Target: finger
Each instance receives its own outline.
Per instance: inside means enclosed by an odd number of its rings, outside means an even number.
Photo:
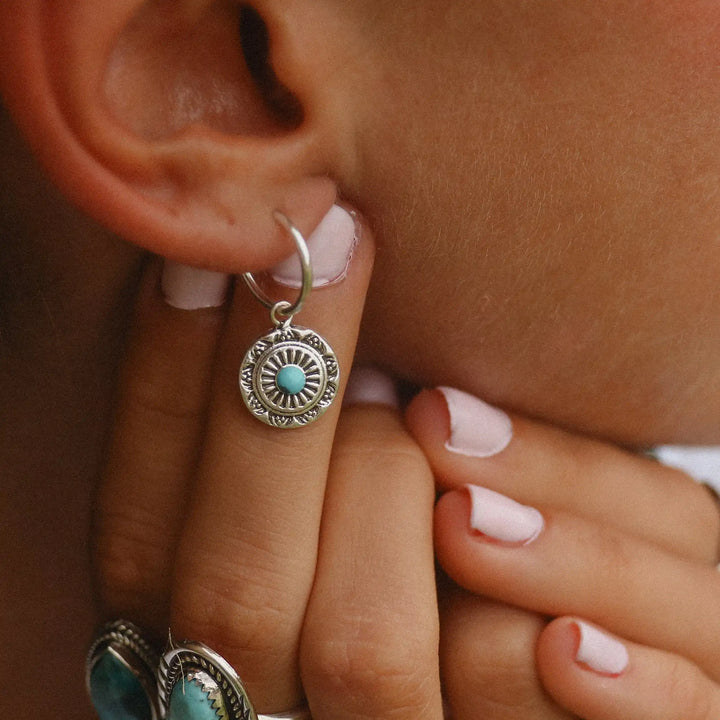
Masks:
[[[514,607],[502,604],[455,589],[447,593],[440,603],[441,631],[440,651],[443,692],[453,720],[514,720],[518,718],[531,718],[535,720],[569,720],[575,716],[561,707],[547,694],[538,677],[535,660],[535,646],[546,623],[542,616]]]
[[[380,405],[357,404],[343,410],[333,452],[324,512],[317,572],[302,638],[301,665],[303,682],[314,720],[404,718],[419,720],[442,718],[437,648],[438,624],[432,539],[433,478],[422,453],[403,428],[397,409]]]
[[[689,658],[714,677],[720,677],[720,603],[720,573],[711,567],[694,563],[612,528],[605,528],[587,520],[552,510],[539,511],[482,488],[470,487],[465,490],[450,491],[436,505],[435,538],[438,559],[451,577],[468,590],[549,615],[578,614],[634,641],[671,651]]]
[[[178,552],[172,602],[172,627],[174,635],[207,643],[238,670],[259,712],[286,712],[301,700],[298,666],[299,636],[316,566],[318,538],[327,472],[341,398],[337,398],[326,414],[309,426],[285,431],[260,423],[244,406],[238,388],[238,368],[247,349],[269,330],[268,312],[246,292],[237,292],[219,349],[206,437],[196,484]],[[342,376],[350,367],[372,263],[373,247],[366,231],[354,246],[355,227],[352,218],[342,210],[349,223],[321,237],[329,253],[341,248],[343,280],[313,292],[295,323],[315,330],[335,349]],[[296,295],[286,287],[279,297]]]
[[[720,515],[705,490],[682,472],[662,465],[646,457],[515,415],[511,416],[453,388],[422,392],[408,407],[406,419],[410,430],[425,452],[442,487],[451,488],[470,483],[494,489],[527,504],[543,504],[614,525],[682,555],[705,562],[716,563],[720,523]]]
[[[550,624],[541,637],[537,649],[538,667],[546,688],[562,705],[571,709],[586,720],[626,720],[631,717],[646,720],[713,720],[720,716],[720,688],[692,663],[680,657],[614,637],[582,620],[562,617]]]
[[[141,284],[119,387],[116,417],[106,468],[99,485],[95,510],[93,546],[97,585],[103,613],[107,618],[127,616],[161,638],[167,630],[172,565],[188,487],[195,469],[215,349],[224,318],[223,303],[228,283],[228,276],[166,263],[163,277],[166,299],[160,294],[159,263],[152,262]]]

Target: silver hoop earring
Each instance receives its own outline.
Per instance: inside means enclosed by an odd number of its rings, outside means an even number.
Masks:
[[[340,373],[337,359],[333,350],[327,341],[314,331],[292,324],[292,319],[301,309],[312,287],[313,276],[309,253],[304,237],[286,216],[276,210],[273,217],[292,237],[296,246],[302,270],[302,282],[298,297],[293,304],[284,300],[274,302],[264,293],[251,273],[244,273],[243,278],[256,299],[269,309],[274,328],[254,343],[246,353],[239,372],[239,384],[244,403],[255,417],[270,426],[289,429],[304,426],[313,422],[327,410],[337,394]]]

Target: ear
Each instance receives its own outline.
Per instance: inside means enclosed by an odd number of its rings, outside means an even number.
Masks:
[[[313,42],[312,34],[324,25],[314,0],[259,0],[253,8],[222,0],[0,0],[0,86],[7,105],[39,158],[57,183],[78,206],[124,238],[161,255],[190,264],[234,272],[265,268],[291,252],[291,243],[273,220],[273,210],[280,209],[305,233],[316,226],[335,200],[338,159],[346,156],[345,123],[329,115],[328,108],[343,107],[334,99],[321,43]]]

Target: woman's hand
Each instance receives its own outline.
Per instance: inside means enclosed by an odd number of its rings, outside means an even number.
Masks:
[[[340,401],[314,426],[287,432],[262,426],[247,413],[237,392],[237,371],[244,351],[269,325],[266,312],[240,287],[228,309],[210,308],[189,312],[170,307],[158,296],[158,268],[151,268],[142,289],[118,399],[118,419],[97,501],[95,555],[102,612],[108,619],[123,616],[147,627],[161,643],[169,626],[176,637],[203,641],[225,656],[238,670],[260,712],[286,711],[307,698],[315,718],[442,717],[437,653],[438,633],[432,550],[433,476],[422,452],[404,430],[395,408],[359,401],[340,412]],[[548,513],[562,512],[596,530],[597,554],[604,557],[607,518],[618,534],[696,566],[707,564],[715,552],[707,538],[717,533],[717,519],[703,493],[684,477],[647,460],[516,418],[511,442],[503,452],[485,458],[449,451],[447,403],[435,393],[423,393],[410,407],[407,421],[446,490],[469,482],[499,489]],[[471,591],[498,598],[495,602],[456,590],[444,596],[441,647],[445,688],[455,717],[571,718],[541,689],[533,649],[561,625],[545,626],[545,614],[568,614],[591,595],[582,583],[548,598],[540,594],[531,573],[513,572],[512,560],[494,559],[503,572],[481,561],[486,543],[467,533],[468,492],[449,492],[436,512],[438,547],[448,571]],[[298,320],[327,337],[348,372],[373,255],[367,231],[342,279],[315,293]],[[568,709],[576,707],[543,676],[546,688]],[[486,545],[499,553],[532,551],[533,544],[521,547]],[[165,271],[166,290],[178,305],[171,281],[178,269]],[[188,285],[180,282],[180,304],[186,304]],[[554,557],[555,546],[546,541],[545,552]],[[547,574],[536,559],[535,576]],[[605,565],[611,578],[613,555]],[[563,688],[573,687],[566,674]]]
[[[171,307],[160,298],[158,268],[152,267],[142,287],[119,394],[117,422],[97,500],[94,553],[102,612],[107,619],[124,617],[149,629],[161,644],[170,627],[175,638],[202,641],[221,654],[237,669],[258,711],[266,713],[291,710],[307,698],[315,720],[370,717],[439,719],[442,714],[437,653],[438,627],[432,543],[433,477],[423,456],[404,429],[396,407],[359,401],[341,411],[340,397],[322,418],[308,427],[287,431],[264,426],[245,409],[237,385],[238,369],[245,351],[269,326],[268,314],[240,284],[228,309],[210,308],[189,312]],[[355,247],[347,242],[345,265],[328,274],[314,269],[337,280],[312,293],[297,322],[324,335],[334,348],[346,379],[350,367],[372,263],[373,245],[366,230]],[[198,278],[208,280],[211,298],[220,289],[222,278],[193,274],[190,286],[182,269],[167,267],[163,281],[172,303],[197,307]],[[342,243],[335,227],[326,242]],[[280,298],[296,291],[279,289]]]
[[[703,720],[720,715],[720,574],[716,571],[720,516],[709,493],[680,472],[634,454],[518,417],[511,418],[463,393],[449,390],[423,393],[408,407],[407,422],[446,492],[436,507],[435,534],[437,557],[450,577],[473,595],[454,589],[443,604],[442,643],[443,679],[454,718],[561,718],[578,716],[586,720],[670,719]],[[558,618],[546,626],[546,616]],[[542,693],[536,672],[548,694]]]

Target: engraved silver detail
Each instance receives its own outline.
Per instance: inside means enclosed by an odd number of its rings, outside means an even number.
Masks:
[[[334,352],[328,343],[314,331],[285,322],[255,342],[247,352],[240,368],[239,379],[240,390],[247,407],[258,419],[273,427],[292,428],[304,426],[314,421],[330,406],[337,393],[339,378],[339,366]],[[290,365],[298,366],[305,373],[305,385],[298,393],[289,393],[279,387],[276,380],[279,370]]]
[[[209,694],[210,700],[221,699],[216,705],[218,716],[221,720],[259,720],[236,671],[219,655],[201,643],[187,642],[180,646],[168,649],[161,659],[158,674],[158,689],[163,716],[167,715],[173,689],[177,683],[188,682],[198,682]]]

